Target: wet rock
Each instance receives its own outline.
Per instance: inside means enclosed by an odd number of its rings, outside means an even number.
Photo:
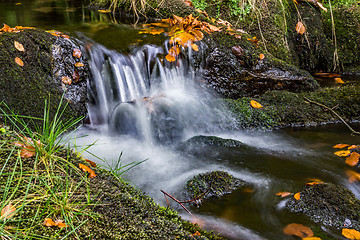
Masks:
[[[85,102],[87,98],[86,93],[87,66],[83,57],[79,58],[74,58],[72,54],[74,47],[81,49],[78,42],[62,37],[57,37],[41,30],[34,29],[32,30],[24,30],[18,33],[2,33],[0,40],[0,102],[2,101],[16,114],[42,118],[44,111],[45,99],[50,105],[50,115],[54,115],[61,98],[63,94],[69,105],[63,116],[67,120],[71,117],[78,117],[86,115],[86,109]],[[21,52],[14,47],[14,40],[24,45],[25,51]],[[65,85],[60,78],[67,75],[72,81],[71,85]],[[24,66],[20,66],[14,62],[15,57],[19,57],[24,62]],[[74,62],[84,62],[84,67],[75,67]],[[75,80],[71,77],[75,70],[77,72]]]
[[[185,187],[190,199],[192,199],[201,196],[200,199],[206,199],[212,197],[220,197],[231,192],[239,187],[244,185],[244,182],[237,178],[224,171],[213,171],[202,174],[199,174],[193,177],[192,179],[188,180]]]
[[[318,222],[324,225],[340,228],[352,228],[360,231],[360,202],[351,191],[341,186],[327,183],[310,186],[307,186],[304,190],[300,192],[300,199],[296,200],[293,198],[285,204],[290,211],[304,214],[311,218],[314,222]]]

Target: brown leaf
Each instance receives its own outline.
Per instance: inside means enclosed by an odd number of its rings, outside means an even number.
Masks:
[[[300,192],[299,192],[295,194],[294,193],[294,198],[297,200],[301,199],[300,198]]]
[[[335,82],[337,83],[344,84],[345,82],[340,78],[334,78]]]
[[[3,220],[10,219],[15,213],[16,209],[13,205],[9,204],[5,206],[1,211],[1,215],[0,219]]]
[[[349,239],[360,239],[360,232],[359,232],[354,229],[342,229],[342,235]]]
[[[78,81],[80,77],[78,72],[77,71],[73,71],[72,76],[73,80],[75,80],[75,82],[79,82]]]
[[[82,53],[80,49],[76,48],[73,50],[72,56],[73,54],[73,57],[80,58],[81,58]]]
[[[347,156],[351,153],[350,152],[349,150],[340,150],[342,151],[338,151],[334,152],[334,154],[341,157],[346,156]]]
[[[305,226],[301,224],[294,223],[290,223],[292,224],[287,225],[283,230],[284,233],[288,235],[293,235],[297,236],[301,238],[311,237],[313,236],[313,232],[310,228]]]
[[[233,46],[231,49],[233,54],[237,57],[240,58],[244,56],[244,50],[239,46]]]
[[[97,166],[96,163],[95,163],[92,161],[88,159],[84,159],[85,161],[89,163],[92,167],[96,167]]]
[[[350,154],[351,155],[347,157],[345,161],[345,163],[351,166],[356,166],[359,161],[360,154],[356,153],[358,152],[353,152]]]
[[[50,218],[45,218],[44,223],[43,221],[43,225],[48,227],[55,226],[56,225],[54,221]]]
[[[84,67],[84,64],[82,62],[78,62],[74,64],[76,67]]]
[[[14,41],[14,45],[17,50],[22,52],[26,51],[25,50],[22,44],[16,41]]]
[[[302,35],[305,33],[306,29],[304,25],[299,21],[296,25],[296,32]]]
[[[349,146],[349,144],[337,144],[332,147],[334,148],[339,148],[339,149]]]
[[[253,108],[263,108],[263,106],[261,104],[254,100],[251,100],[250,103]]]
[[[61,79],[64,84],[71,85],[72,81],[70,77],[66,76],[62,76]]]
[[[97,177],[96,176],[96,175],[94,171],[87,166],[83,164],[80,163],[79,166],[79,168],[83,170],[84,172],[88,172],[89,174],[89,178]]]
[[[22,60],[18,57],[17,58],[16,56],[15,61],[19,66],[24,66],[24,64]]]
[[[33,146],[25,146],[25,147],[21,149],[20,153],[20,157],[23,158],[29,158],[35,155],[36,151],[36,148]]]
[[[279,196],[282,197],[282,198],[290,195],[292,193],[288,192],[279,192],[275,194],[277,195],[275,196]]]

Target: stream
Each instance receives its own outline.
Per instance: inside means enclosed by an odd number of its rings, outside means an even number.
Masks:
[[[164,54],[167,45],[163,37],[156,37],[139,34],[139,30],[131,25],[116,23],[110,14],[103,14],[89,11],[82,1],[72,1],[30,0],[18,5],[14,2],[0,1],[0,20],[12,27],[16,25],[31,26],[47,30],[55,29],[93,43],[89,56],[89,63],[93,76],[89,83],[89,101],[88,105],[90,124],[82,127],[70,138],[73,147],[90,159],[106,168],[114,168],[119,160],[122,166],[133,163],[143,162],[125,173],[122,177],[164,206],[168,205],[160,189],[182,200],[186,181],[198,174],[216,170],[224,170],[247,183],[246,187],[242,187],[220,198],[213,198],[205,201],[198,207],[190,204],[186,205],[193,214],[192,217],[174,202],[170,202],[171,207],[178,211],[184,219],[195,222],[207,230],[212,230],[229,239],[299,239],[283,234],[283,227],[293,222],[315,227],[324,234],[339,240],[341,234],[339,230],[330,229],[314,223],[307,217],[293,213],[285,208],[286,199],[275,196],[277,192],[300,192],[306,183],[318,179],[340,185],[349,189],[360,199],[360,185],[356,183],[349,184],[344,170],[351,169],[345,163],[343,158],[335,156],[333,146],[338,143],[360,144],[360,136],[352,136],[345,125],[331,124],[315,127],[301,127],[269,131],[241,131],[235,129],[236,122],[230,112],[217,99],[216,94],[202,85],[201,78],[201,70],[194,71],[190,50],[176,65],[161,61],[158,56]],[[200,157],[179,150],[178,145],[191,138],[199,135],[238,140],[251,148],[251,150],[219,148]],[[354,129],[360,129],[360,124],[353,124]],[[323,85],[330,85],[324,81]]]

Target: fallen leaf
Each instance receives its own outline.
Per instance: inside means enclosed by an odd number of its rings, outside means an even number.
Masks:
[[[353,152],[346,158],[345,163],[348,164],[350,166],[356,166],[359,161],[360,154],[356,152]]]
[[[302,35],[305,33],[306,29],[304,25],[299,21],[296,25],[296,32]]]
[[[191,46],[194,51],[199,51],[199,48],[198,47],[194,42]]]
[[[319,73],[314,73],[315,76],[325,78],[339,78],[341,75],[337,73],[328,73],[323,72]]]
[[[306,178],[306,181],[313,182],[324,183],[324,181],[320,179],[316,178]]]
[[[258,47],[258,42],[260,41],[256,38],[258,37],[254,37],[252,38],[248,38],[247,40],[252,42],[253,43]]]
[[[109,13],[112,12],[108,9],[104,10],[105,9],[101,9],[99,10],[98,11],[98,12],[103,13]]]
[[[360,179],[360,174],[354,171],[350,170],[346,170],[345,172],[349,178],[348,181],[350,183],[354,183],[352,182],[359,181]]]
[[[293,235],[297,236],[301,238],[311,237],[313,236],[313,232],[309,227],[303,226],[305,225],[294,223],[290,223],[292,224],[288,224],[283,230],[284,233],[288,235]]]
[[[14,45],[17,50],[22,52],[26,51],[25,50],[22,44],[16,41],[14,41]]]
[[[32,146],[26,146],[22,148],[20,152],[20,157],[23,158],[29,158],[35,155],[36,153],[36,148]]]
[[[310,182],[306,183],[306,186],[311,186],[319,184],[322,184],[319,182],[314,181],[316,182]]]
[[[358,146],[356,145],[352,145],[348,147],[348,150],[356,148],[358,148]]]
[[[354,229],[342,229],[342,235],[349,239],[360,239],[360,232],[359,232]]]
[[[261,104],[254,100],[251,100],[250,103],[253,108],[263,108],[263,106]]]
[[[81,58],[82,53],[80,49],[76,48],[73,50],[72,56],[73,54],[73,57],[80,58]]]
[[[79,166],[79,168],[83,170],[84,172],[88,172],[89,174],[89,178],[97,177],[96,176],[96,175],[94,171],[87,166],[83,164],[80,163]]]
[[[300,198],[300,192],[299,192],[295,194],[294,193],[294,198],[297,200],[301,199]]]
[[[69,226],[62,221],[64,220],[56,220],[55,223],[55,225],[59,227],[60,228],[68,227]]]
[[[302,238],[302,240],[321,240],[321,238],[317,237],[304,237],[306,238]]]
[[[5,206],[1,211],[1,215],[0,219],[3,220],[9,219],[15,214],[16,208],[11,204],[9,204]]]
[[[344,84],[345,82],[340,78],[334,78],[335,82],[337,83]]]
[[[92,167],[96,167],[97,166],[96,163],[95,163],[92,161],[88,159],[84,159],[85,161],[89,163]]]
[[[55,226],[56,225],[54,221],[50,218],[45,218],[44,223],[43,221],[43,225],[48,227]]]
[[[75,82],[78,82],[80,77],[78,72],[77,71],[73,71],[72,76],[73,80],[75,80]]]
[[[66,76],[62,76],[61,79],[64,84],[71,85],[72,81],[70,77]]]
[[[173,62],[177,59],[173,56],[168,54],[169,55],[166,55],[165,59],[170,62]]]
[[[193,234],[190,235],[192,236],[201,236],[201,234],[197,231]]]
[[[63,35],[60,36],[67,39],[71,38],[67,35],[63,34]]]
[[[334,148],[339,148],[339,149],[349,146],[349,144],[337,144],[332,147]]]
[[[78,62],[74,64],[76,67],[83,67],[85,65],[81,62]]]
[[[263,60],[265,57],[265,55],[261,53],[259,56],[260,60]]]
[[[231,48],[232,52],[236,57],[241,58],[244,56],[244,50],[239,46],[234,46]]]
[[[24,64],[22,60],[18,57],[17,58],[16,56],[15,61],[19,66],[24,66]]]
[[[342,151],[338,151],[334,152],[334,154],[341,157],[346,156],[347,156],[351,153],[350,152],[349,150],[340,150]]]
[[[288,192],[279,192],[275,194],[277,195],[275,196],[279,196],[282,197],[282,198],[290,195],[292,193]]]

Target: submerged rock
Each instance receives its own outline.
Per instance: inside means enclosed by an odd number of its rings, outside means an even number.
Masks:
[[[307,186],[304,190],[300,192],[300,199],[296,201],[293,197],[286,205],[289,210],[293,212],[302,213],[310,217],[314,222],[318,222],[324,225],[340,228],[352,228],[360,231],[360,202],[351,191],[341,186],[327,183],[310,186]]]
[[[231,192],[239,187],[244,185],[244,182],[237,178],[231,175],[224,171],[213,171],[202,174],[199,174],[187,181],[186,186],[186,190],[192,199],[193,198],[200,197],[200,199],[206,199],[212,197],[220,197]]]

